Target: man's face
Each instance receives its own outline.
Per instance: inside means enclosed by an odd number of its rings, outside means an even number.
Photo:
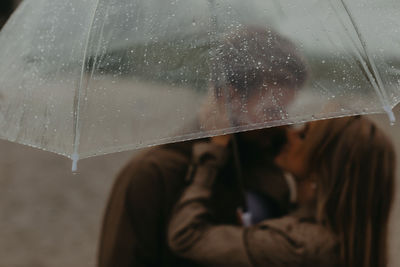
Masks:
[[[287,114],[286,109],[293,100],[295,90],[291,89],[282,88],[275,86],[266,86],[266,87],[254,92],[251,96],[246,99],[241,99],[237,97],[232,99],[232,106],[234,106],[232,113],[233,117],[232,120],[235,126],[239,126],[269,122],[280,120],[287,118]],[[284,127],[275,127],[238,133],[238,139],[243,146],[247,147],[242,150],[256,151],[254,150],[265,151],[269,150],[273,154],[279,153],[280,150],[286,142],[286,133],[287,127],[283,126]]]
[[[255,90],[249,97],[241,97],[238,93],[234,93],[231,102],[232,111],[231,114],[231,120],[235,126],[244,126],[250,124],[256,124],[268,122],[285,119],[287,118],[287,114],[286,110],[288,105],[293,101],[295,90],[291,89],[283,88],[276,86],[266,86],[258,90]]]
[[[286,144],[287,140],[286,136],[287,126],[282,126],[280,127],[275,127],[256,130],[249,131],[245,132],[241,132],[236,134],[239,145],[240,152],[250,158],[248,159],[255,160],[250,156],[254,154],[257,158],[261,154],[267,152],[272,156],[274,156],[278,154],[283,146]]]
[[[227,88],[226,92],[230,94],[230,98],[226,94],[222,94],[217,100],[213,93],[205,100],[199,115],[200,124],[203,130],[211,130],[252,125],[281,120],[287,116],[286,109],[294,97],[295,90],[291,88],[281,88],[277,86],[265,86],[257,90],[253,90],[252,94],[244,98],[232,88]],[[252,153],[256,150],[262,151],[269,149],[277,153],[286,141],[286,127],[274,127],[265,129],[242,132],[237,134],[238,140],[241,145],[242,150],[247,150]]]

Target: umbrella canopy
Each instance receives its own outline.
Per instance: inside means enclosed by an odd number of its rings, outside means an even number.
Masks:
[[[124,150],[221,134],[349,115],[385,112],[395,121],[391,109],[400,101],[400,2],[396,0],[355,0],[349,1],[331,0],[327,1],[307,0],[295,2],[288,0],[78,0],[25,0],[0,33],[0,138],[37,147],[75,159]],[[228,118],[228,122],[221,123],[220,117]]]

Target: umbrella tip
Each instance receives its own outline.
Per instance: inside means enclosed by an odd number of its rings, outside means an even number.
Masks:
[[[393,126],[395,124],[396,120],[395,116],[391,107],[389,106],[384,106],[383,108],[386,113],[387,114],[389,118],[390,124],[391,125]]]
[[[79,159],[79,155],[77,153],[73,153],[71,156],[72,162],[72,172],[77,172],[77,164]]]

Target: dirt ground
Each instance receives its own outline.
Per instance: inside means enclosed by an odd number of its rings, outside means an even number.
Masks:
[[[95,266],[95,259],[101,219],[110,188],[117,171],[137,152],[131,151],[87,159],[79,162],[79,174],[71,174],[71,160],[46,152],[0,140],[0,267],[89,267]],[[400,230],[398,226],[400,219],[400,198],[398,193],[396,200],[391,222],[390,257],[391,266],[400,266],[400,257],[397,252],[400,248]],[[400,122],[394,126],[390,126],[386,115],[375,115],[371,117],[378,122],[385,129],[395,142],[398,156],[398,166],[400,166]],[[400,106],[394,111],[400,121]],[[400,188],[399,171],[397,187]]]

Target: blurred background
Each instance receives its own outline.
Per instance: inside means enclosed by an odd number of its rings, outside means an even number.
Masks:
[[[115,177],[119,170],[137,151],[132,151],[91,158],[80,161],[78,173],[71,173],[71,161],[55,154],[0,140],[0,267],[48,267],[52,266],[63,267],[75,266],[80,267],[95,266],[96,254],[101,221],[108,196]],[[400,229],[396,226],[400,218],[400,199],[397,194],[391,220],[390,259],[390,266],[400,266],[400,257],[397,252],[400,248]],[[391,126],[386,115],[372,115],[371,118],[377,122],[391,137],[395,144],[398,157],[398,167],[400,163],[400,124]],[[0,4],[0,28],[12,12],[18,5],[20,1],[2,0]],[[396,107],[395,113],[400,120],[400,107]],[[399,172],[398,175],[397,190],[400,186]]]

